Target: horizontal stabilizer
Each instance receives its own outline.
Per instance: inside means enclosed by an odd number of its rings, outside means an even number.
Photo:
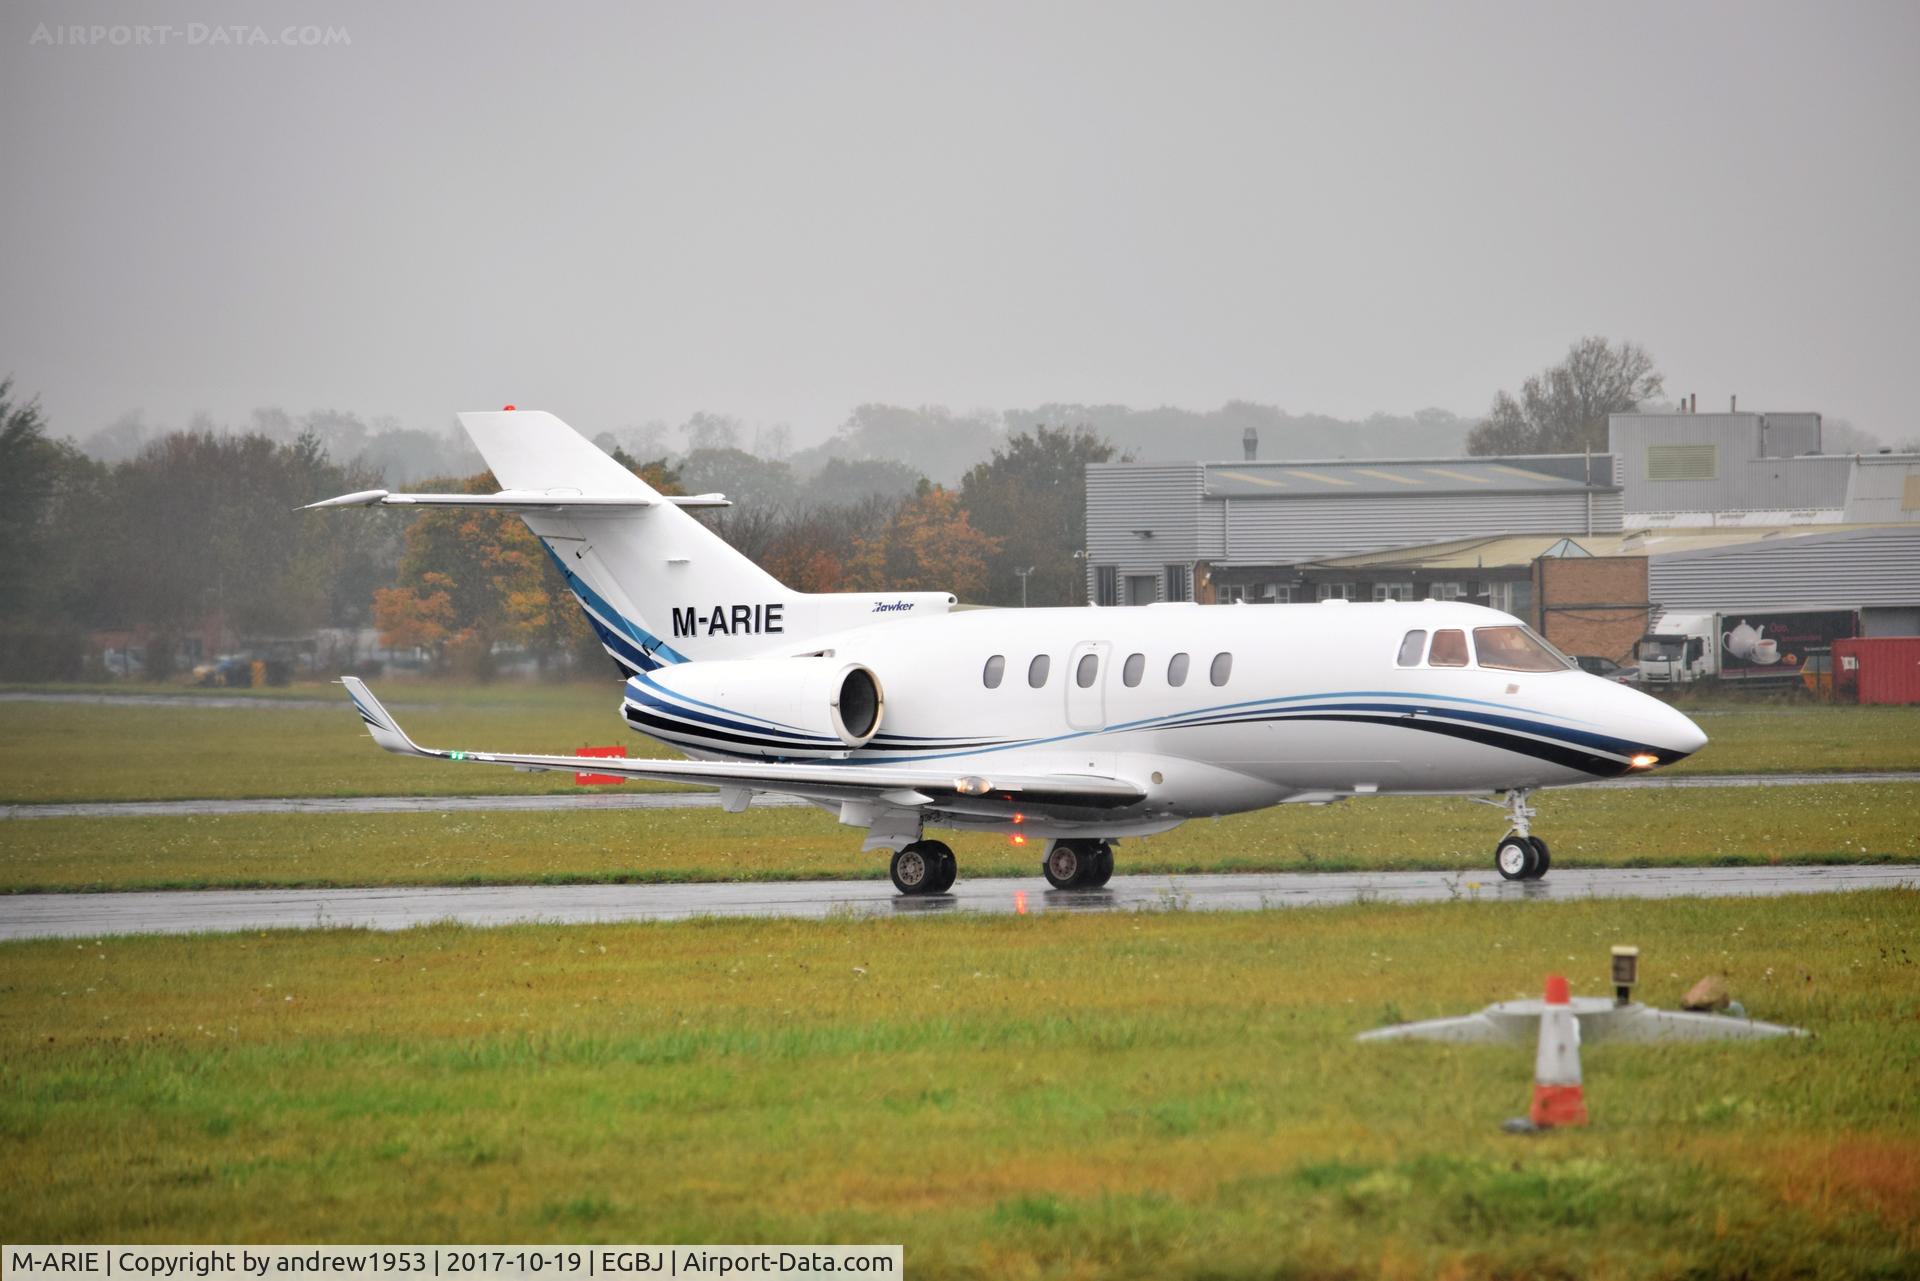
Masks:
[[[409,494],[369,489],[305,505],[302,510],[343,507],[398,506],[445,507],[531,511],[593,508],[604,509],[642,509],[664,504],[688,508],[712,508],[732,506],[729,500],[717,493],[687,496],[598,495],[569,491],[546,491],[538,492],[505,490],[490,494]]]

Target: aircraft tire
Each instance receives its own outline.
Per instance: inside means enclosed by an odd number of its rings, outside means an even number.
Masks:
[[[1534,879],[1538,857],[1530,839],[1510,834],[1497,845],[1495,855],[1495,868],[1503,878],[1510,881]]]
[[[1095,888],[1105,886],[1110,880],[1114,871],[1114,857],[1112,848],[1109,843],[1103,841],[1097,844],[1097,851],[1084,885]]]
[[[951,849],[944,842],[934,841],[927,841],[922,844],[929,847],[932,853],[937,855],[937,874],[933,885],[927,892],[931,894],[945,894],[951,889],[957,877],[957,861]]]
[[[898,891],[904,895],[918,896],[938,892],[935,888],[943,865],[936,850],[927,848],[937,842],[923,842],[910,843],[894,853],[890,865],[890,878]]]
[[[1528,836],[1528,841],[1534,848],[1536,856],[1534,869],[1529,879],[1538,879],[1545,876],[1551,867],[1551,860],[1549,847],[1543,839],[1537,836]]]
[[[1050,846],[1042,866],[1043,875],[1054,889],[1072,889],[1084,885],[1092,859],[1089,846],[1079,841],[1057,840]]]

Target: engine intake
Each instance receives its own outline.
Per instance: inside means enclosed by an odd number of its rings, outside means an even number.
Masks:
[[[687,749],[775,759],[841,758],[872,740],[882,724],[885,701],[880,681],[868,667],[831,657],[700,661],[671,665],[629,680],[623,713],[636,730]]]

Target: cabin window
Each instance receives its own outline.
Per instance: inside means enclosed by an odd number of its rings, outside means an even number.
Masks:
[[[1136,687],[1140,684],[1144,674],[1145,656],[1141,653],[1134,653],[1127,657],[1123,665],[1123,682],[1128,687]]]
[[[1028,682],[1031,687],[1036,689],[1044,687],[1047,682],[1050,671],[1050,659],[1048,655],[1042,654],[1034,657],[1030,662],[1028,674]]]
[[[1081,688],[1087,688],[1092,686],[1097,676],[1098,666],[1097,654],[1089,653],[1082,656],[1077,664],[1075,676],[1076,684]]]
[[[1399,650],[1397,662],[1400,667],[1411,667],[1418,666],[1423,652],[1427,633],[1424,629],[1417,629],[1408,632],[1404,638]]]
[[[992,656],[986,661],[983,673],[983,682],[986,688],[993,689],[997,688],[1001,685],[1005,671],[1005,656],[996,654]]]
[[[1183,652],[1174,654],[1169,663],[1167,673],[1167,681],[1170,686],[1177,687],[1182,686],[1187,678],[1190,664],[1190,656]]]
[[[1212,661],[1209,674],[1212,685],[1217,687],[1227,685],[1231,675],[1233,659],[1231,652],[1222,652],[1215,655]]]
[[[1543,640],[1527,629],[1519,626],[1476,628],[1473,635],[1481,667],[1530,672],[1541,672],[1566,670],[1568,663]]]
[[[1448,629],[1435,632],[1429,656],[1429,665],[1437,667],[1466,667],[1470,661],[1467,643],[1464,631],[1456,629]]]

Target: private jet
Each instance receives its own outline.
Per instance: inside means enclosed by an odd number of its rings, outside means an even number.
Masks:
[[[502,487],[494,495],[357,492],[312,507],[488,508],[515,511],[543,545],[626,684],[618,713],[632,730],[683,752],[687,760],[622,759],[419,747],[359,678],[343,682],[376,744],[394,754],[535,770],[573,771],[713,786],[732,813],[771,792],[803,798],[865,833],[863,849],[888,854],[892,883],[902,895],[944,894],[958,875],[953,850],[928,830],[997,832],[1045,846],[1041,872],[1057,890],[1101,886],[1113,875],[1116,843],[1167,831],[1191,819],[1384,795],[1463,796],[1505,809],[1509,828],[1494,847],[1494,867],[1508,880],[1538,879],[1550,869],[1549,845],[1531,831],[1533,790],[1649,771],[1682,760],[1707,742],[1691,719],[1648,695],[1584,672],[1518,618],[1481,606],[1443,601],[1216,607],[1174,602],[1134,608],[971,609],[940,592],[810,594],[792,591],[730,546],[687,510],[725,504],[721,495],[664,496],[553,415],[512,409],[458,416]]]

